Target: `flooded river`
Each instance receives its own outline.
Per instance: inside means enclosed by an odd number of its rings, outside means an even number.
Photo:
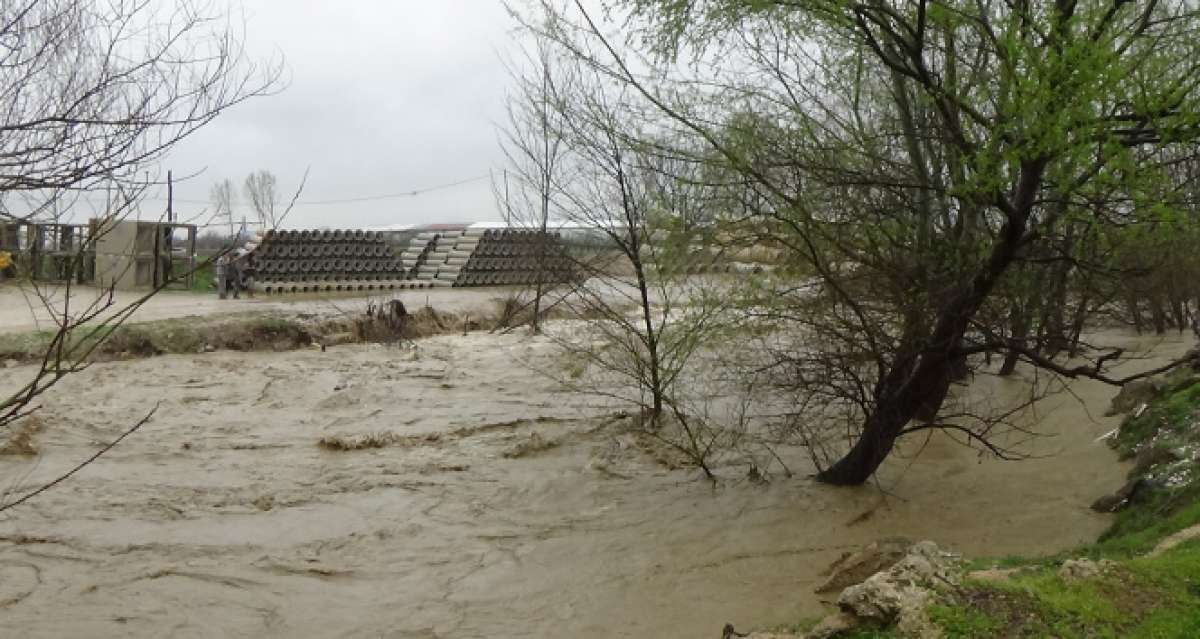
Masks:
[[[738,466],[719,467],[716,486],[691,471],[667,469],[636,445],[604,402],[565,395],[526,364],[554,366],[554,346],[547,340],[473,333],[424,339],[416,350],[370,345],[280,353],[215,353],[100,364],[63,382],[43,401],[38,457],[0,457],[0,478],[11,495],[54,477],[110,441],[160,402],[154,420],[76,477],[0,518],[0,635],[27,637],[717,637],[725,621],[742,628],[771,626],[822,613],[814,588],[821,570],[845,551],[887,535],[926,539],[971,555],[1053,552],[1096,537],[1109,520],[1088,510],[1090,500],[1121,485],[1125,470],[1098,438],[1117,424],[1102,415],[1114,390],[1084,381],[1071,387],[1083,404],[1064,394],[1045,400],[1035,412],[1041,437],[1026,450],[1045,456],[1020,462],[1001,462],[940,437],[911,442],[882,470],[878,486],[833,489],[807,480],[804,450],[781,450],[797,476],[753,484]],[[372,434],[386,446],[361,450],[328,450],[317,443],[328,436],[344,441]],[[974,393],[1018,393],[1020,381],[981,379]],[[1156,355],[1177,355],[1189,344],[1167,339]],[[8,370],[2,388],[13,388],[26,369]]]

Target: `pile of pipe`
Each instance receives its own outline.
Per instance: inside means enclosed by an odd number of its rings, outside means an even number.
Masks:
[[[462,231],[444,232],[426,232],[418,234],[401,256],[406,265],[413,264],[409,275],[419,281],[426,281],[439,286],[526,285],[538,282],[553,283],[572,281],[575,271],[559,234],[519,229],[468,228]]]
[[[381,233],[359,230],[267,230],[251,241],[239,252],[253,276],[254,288],[264,293],[288,293],[354,291],[425,287],[429,283],[411,281],[405,263],[395,256]]]

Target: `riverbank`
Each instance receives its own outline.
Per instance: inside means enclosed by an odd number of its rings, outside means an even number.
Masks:
[[[955,638],[1100,637],[1183,639],[1200,636],[1200,375],[1187,369],[1164,379],[1144,383],[1122,403],[1130,412],[1106,440],[1130,466],[1126,485],[1119,490],[1095,501],[1093,509],[1116,513],[1113,523],[1096,541],[1046,556],[1014,555],[991,559],[968,559],[960,566],[959,577],[931,586],[920,636]],[[750,636],[769,637],[823,636],[851,639],[914,637],[897,615],[895,619],[876,620],[837,632],[818,631],[816,619]]]

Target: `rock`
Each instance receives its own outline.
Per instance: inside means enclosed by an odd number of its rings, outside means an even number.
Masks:
[[[18,366],[19,362],[14,359],[8,359],[3,361],[3,368],[14,368]]]
[[[748,634],[738,632],[732,624],[728,623],[724,626],[722,633],[722,639],[734,639],[738,638],[753,639],[797,639],[795,634],[787,633],[763,632],[752,632]]]
[[[859,620],[854,616],[844,612],[838,612],[827,616],[823,619],[805,635],[805,639],[831,639],[856,628],[859,624]]]
[[[940,585],[957,585],[959,581],[959,556],[940,550],[933,542],[923,541],[910,547],[905,556],[888,569],[873,575],[860,584],[847,587],[838,598],[838,604],[842,611],[860,619],[872,620],[884,625],[894,623],[902,636],[923,638],[940,636],[940,631],[926,616],[925,609],[932,597],[932,589]]]
[[[1105,415],[1110,416],[1128,412],[1140,405],[1156,398],[1163,393],[1166,387],[1166,382],[1161,378],[1140,379],[1126,384],[1112,401],[1109,409]]]
[[[1058,572],[1059,576],[1066,581],[1071,581],[1082,580],[1096,577],[1112,567],[1113,563],[1111,561],[1103,559],[1097,562],[1084,558],[1079,559],[1068,559],[1063,563]]]
[[[861,583],[873,574],[890,568],[903,558],[913,544],[911,540],[901,537],[892,537],[879,540],[870,544],[858,552],[844,556],[824,571],[829,577],[814,590],[818,593],[838,592],[849,586]]]

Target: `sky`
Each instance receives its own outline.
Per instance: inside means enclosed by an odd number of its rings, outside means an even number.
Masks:
[[[504,118],[505,91],[510,84],[501,55],[512,50],[512,22],[499,0],[243,0],[246,44],[250,55],[261,59],[280,53],[286,61],[288,86],[282,93],[238,105],[177,146],[161,165],[177,177],[198,174],[175,184],[174,197],[182,220],[206,221],[211,185],[228,177],[240,188],[247,174],[262,168],[276,174],[282,196],[289,200],[307,166],[311,169],[301,200],[283,225],[290,228],[357,228],[404,224],[492,221],[500,219],[488,173],[503,168],[497,128]],[[411,192],[467,180],[475,181],[411,196],[341,204],[304,204]],[[142,217],[149,218],[166,202],[154,198],[144,203]],[[234,212],[252,216],[243,196]]]

